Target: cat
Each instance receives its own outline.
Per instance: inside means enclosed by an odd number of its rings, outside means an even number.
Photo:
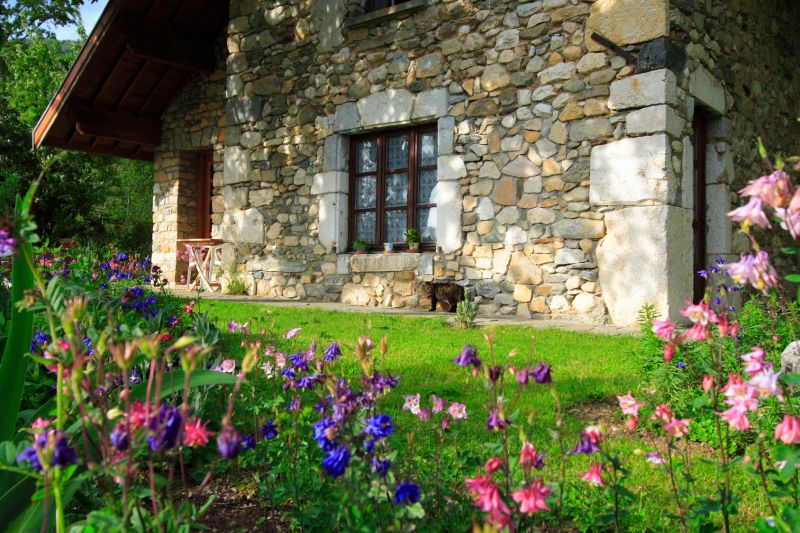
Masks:
[[[430,297],[431,303],[429,311],[435,311],[437,307],[437,303],[441,303],[443,310],[454,313],[458,302],[464,299],[464,288],[460,285],[454,282],[433,282],[427,281],[421,283],[420,288],[422,293],[426,296]]]

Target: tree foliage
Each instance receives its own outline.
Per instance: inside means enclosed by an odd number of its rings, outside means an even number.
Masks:
[[[53,24],[79,23],[78,8],[82,2],[75,0],[28,0],[10,5],[5,1],[0,9],[0,30],[4,38],[0,43],[0,218],[10,215],[16,194],[24,191],[40,167],[40,163],[53,149],[43,148],[36,152],[31,151],[31,130],[57,90],[80,49],[82,43],[74,41],[59,42],[50,31]],[[151,241],[151,202],[152,168],[150,164],[88,154],[72,152],[54,166],[41,186],[34,212],[44,236],[52,242],[66,238],[115,244],[133,251],[147,251]]]

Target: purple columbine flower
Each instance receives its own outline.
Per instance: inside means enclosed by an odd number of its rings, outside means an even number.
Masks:
[[[474,345],[465,345],[459,355],[451,361],[462,367],[472,366],[478,370],[481,366],[481,362],[478,356],[477,347]]]
[[[227,459],[232,459],[236,457],[241,450],[241,438],[236,429],[231,426],[226,426],[221,431],[217,439],[218,450],[221,456]]]
[[[552,384],[551,371],[549,366],[544,362],[540,362],[539,365],[529,372],[530,374],[538,384]]]
[[[17,242],[12,233],[7,227],[0,227],[0,257],[11,256],[15,254],[16,250],[16,246]]]
[[[588,435],[580,434],[580,439],[578,444],[572,453],[575,454],[585,454],[590,455],[600,451],[596,444],[590,439]]]
[[[39,460],[37,450],[33,445],[24,449],[17,455],[16,460],[19,463],[28,463],[28,465],[38,471],[42,471],[42,466]]]
[[[376,439],[384,438],[393,433],[395,428],[394,427],[392,418],[390,416],[383,414],[378,414],[367,419],[365,428],[364,428],[363,433],[373,437]]]
[[[494,430],[496,431],[504,428],[506,424],[502,417],[497,409],[493,409],[490,413],[488,417],[487,424],[487,429]]]
[[[341,355],[341,350],[338,342],[334,341],[330,345],[325,351],[323,357],[325,362],[332,362],[338,359]]]
[[[274,425],[274,421],[271,417],[266,423],[260,430],[261,437],[268,440],[271,440],[277,437],[278,433],[278,427],[275,423]]]
[[[247,435],[242,439],[241,444],[241,451],[243,452],[252,449],[256,448],[256,442],[253,436]]]
[[[334,478],[341,476],[348,467],[351,455],[350,451],[346,446],[342,445],[328,452],[322,463],[323,468],[325,469],[328,475]]]
[[[130,442],[129,435],[127,429],[124,424],[117,424],[114,428],[109,437],[112,444],[117,450],[124,451],[128,449]]]
[[[300,398],[296,396],[291,399],[291,400],[287,410],[291,412],[292,411],[299,411],[301,406]]]
[[[182,418],[179,408],[165,405],[162,406],[158,417],[154,418],[151,423],[150,428],[153,433],[147,438],[150,449],[154,452],[161,447],[166,450],[173,448],[177,442],[182,429]]]
[[[70,448],[64,435],[62,434],[56,436],[53,451],[52,465],[55,466],[65,467],[77,463],[77,457],[75,452]]]
[[[496,365],[489,368],[488,373],[489,378],[493,383],[498,381],[503,372],[503,368],[499,365]]]
[[[403,482],[396,489],[394,497],[394,502],[396,505],[409,504],[414,504],[418,502],[420,498],[420,492],[419,488],[416,484],[408,482]]]

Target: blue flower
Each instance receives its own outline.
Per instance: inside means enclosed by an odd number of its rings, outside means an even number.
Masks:
[[[420,493],[419,488],[416,484],[408,482],[403,482],[396,489],[394,497],[394,502],[396,505],[409,504],[407,503],[414,504],[418,502],[420,498]]]
[[[696,273],[705,279],[709,278],[708,277],[708,272],[705,270],[701,270]]]
[[[150,449],[154,452],[161,447],[167,450],[174,447],[180,434],[182,427],[182,418],[179,408],[162,405],[159,416],[154,419],[150,426],[153,433],[147,437],[148,442]]]
[[[364,435],[369,435],[377,439],[386,437],[394,432],[394,427],[392,418],[390,416],[383,414],[378,414],[367,419],[365,427],[363,431]]]
[[[338,359],[341,355],[341,350],[338,342],[334,341],[330,345],[325,351],[323,357],[325,362],[332,362]]]
[[[328,452],[328,453],[322,462],[323,467],[329,476],[334,477],[338,477],[342,475],[348,467],[351,455],[350,451],[346,446],[342,445]]]
[[[129,258],[128,257],[125,253],[121,252],[115,256],[115,259],[118,261],[125,261]]]
[[[16,458],[18,463],[28,463],[30,467],[34,468],[35,470],[42,471],[42,466],[39,461],[37,451],[35,446],[31,446],[26,448],[19,453]]]
[[[76,464],[77,460],[76,454],[68,445],[66,439],[62,434],[57,437],[54,445],[53,454],[52,465],[57,466],[64,467],[69,465]]]
[[[129,436],[126,428],[122,425],[118,424],[113,430],[110,435],[110,440],[112,444],[117,450],[124,451],[128,449],[130,442]]]
[[[39,347],[42,347],[46,345],[50,342],[50,338],[45,331],[39,331],[33,338],[31,342],[30,349],[30,353],[36,353]]]
[[[268,440],[271,440],[277,437],[278,433],[278,427],[274,423],[274,421],[271,417],[266,423],[260,430],[261,437]]]
[[[314,426],[314,439],[317,441],[319,448],[325,451],[330,451],[335,448],[336,444],[330,437],[332,432],[328,430],[336,425],[332,419],[326,417],[317,422]]]
[[[387,459],[381,460],[375,457],[372,462],[372,466],[373,472],[381,478],[385,478],[391,465],[391,460]]]
[[[245,451],[256,448],[256,442],[253,436],[248,435],[243,438],[241,442],[241,451]]]
[[[685,369],[686,367],[685,363],[680,361],[676,363],[676,367],[679,369]]]
[[[585,454],[589,455],[597,452],[599,449],[595,443],[585,434],[581,434],[580,438],[579,443],[573,451],[572,454]]]

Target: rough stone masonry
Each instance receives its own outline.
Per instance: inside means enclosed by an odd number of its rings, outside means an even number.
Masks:
[[[448,277],[466,286],[483,314],[570,318],[629,326],[646,302],[673,319],[692,289],[694,178],[693,116],[703,112],[709,123],[705,166],[709,257],[730,257],[745,247],[722,216],[735,198],[734,178],[744,181],[758,171],[754,139],[761,134],[770,148],[800,153],[794,119],[799,88],[791,73],[799,55],[796,40],[773,13],[798,14],[794,2],[743,0],[410,0],[387,10],[365,14],[365,0],[231,0],[226,34],[219,37],[218,70],[190,80],[163,117],[163,141],[156,158],[153,259],[174,279],[181,274],[175,255],[177,239],[193,236],[196,205],[197,153],[214,150],[213,235],[227,242],[226,261],[240,270],[250,294],[387,307],[426,307],[419,283]],[[355,134],[413,124],[435,124],[438,134],[436,252],[352,255],[349,234],[349,137]],[[623,49],[622,55],[591,39],[596,31]]]

